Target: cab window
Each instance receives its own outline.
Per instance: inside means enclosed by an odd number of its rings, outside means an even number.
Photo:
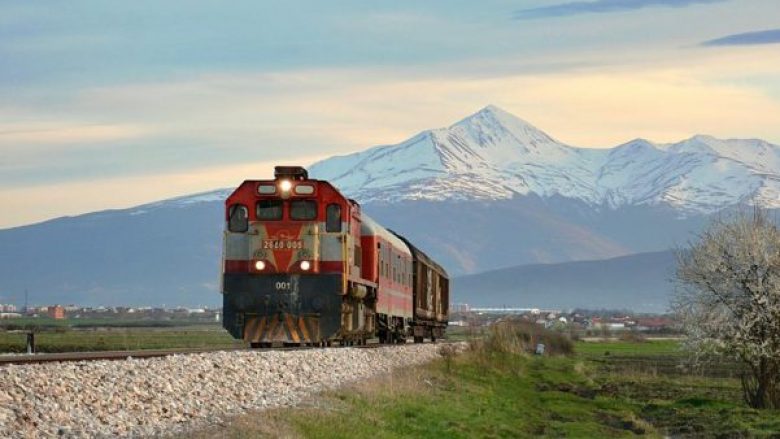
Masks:
[[[228,214],[229,218],[228,224],[228,228],[230,232],[246,232],[248,229],[248,210],[246,206],[239,204],[230,205]]]
[[[290,202],[290,218],[293,220],[313,220],[317,218],[317,203],[313,200],[294,200]]]
[[[266,220],[264,221],[273,220],[282,220],[282,208],[283,204],[282,200],[275,200],[271,199],[269,200],[260,200],[257,204],[257,216],[258,220]]]
[[[326,209],[326,232],[341,232],[342,225],[341,218],[341,206],[337,204],[329,204]]]

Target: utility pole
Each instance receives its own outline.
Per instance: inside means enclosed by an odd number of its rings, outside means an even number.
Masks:
[[[34,354],[36,350],[35,343],[35,337],[34,330],[30,329],[27,334],[27,354]],[[25,317],[28,313],[28,289],[25,288],[24,314]]]

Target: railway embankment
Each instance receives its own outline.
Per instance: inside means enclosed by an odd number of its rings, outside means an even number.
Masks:
[[[295,351],[252,351],[218,352],[118,361],[91,361],[7,366],[0,368],[0,437],[18,438],[33,437],[90,437],[119,436],[132,437],[170,434],[217,423],[222,419],[252,410],[276,407],[294,406],[313,393],[384,374],[397,368],[425,363],[440,357],[440,344],[415,344],[368,349],[350,348],[315,349]]]

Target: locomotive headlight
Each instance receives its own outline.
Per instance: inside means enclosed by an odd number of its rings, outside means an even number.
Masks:
[[[311,267],[311,263],[308,261],[302,261],[300,265],[301,269],[304,271],[308,271]]]
[[[288,180],[282,180],[279,185],[280,189],[284,192],[289,192],[292,187],[292,183]]]
[[[264,270],[266,265],[264,261],[256,261],[255,263],[255,267],[257,271],[261,271]]]

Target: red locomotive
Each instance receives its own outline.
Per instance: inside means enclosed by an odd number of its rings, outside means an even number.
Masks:
[[[245,340],[256,346],[287,344],[361,344],[372,338],[388,343],[401,342],[412,336],[416,342],[443,337],[447,323],[449,279],[445,270],[404,238],[383,227],[362,212],[358,203],[345,197],[329,182],[309,179],[305,168],[294,166],[275,167],[275,180],[245,180],[226,200],[226,229],[224,233],[222,290],[224,311],[223,326],[236,338]]]

